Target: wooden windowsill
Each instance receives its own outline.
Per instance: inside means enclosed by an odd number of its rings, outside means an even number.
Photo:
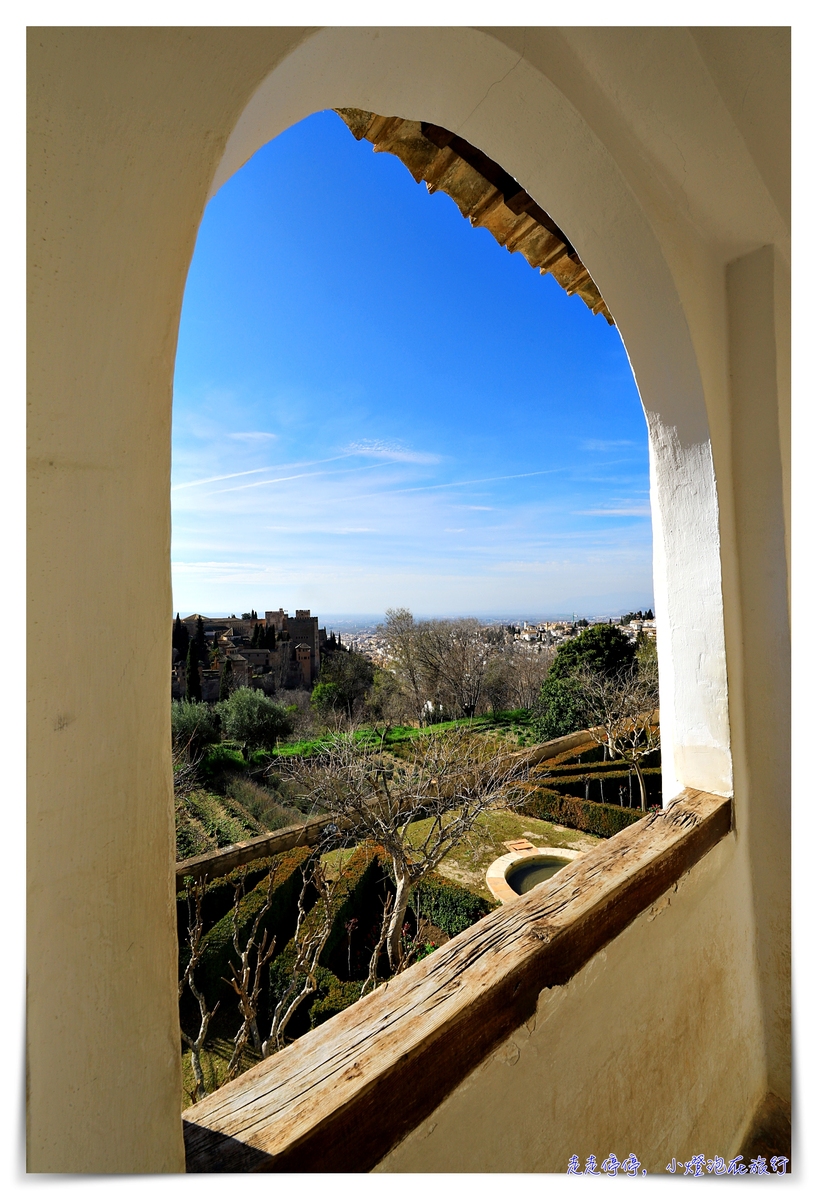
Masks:
[[[533,1015],[542,989],[564,984],[731,830],[731,800],[688,789],[667,809],[648,816],[562,869],[552,880],[482,919],[405,973],[183,1112],[188,1172],[359,1172],[371,1170],[409,1131],[417,1127],[496,1046]]]

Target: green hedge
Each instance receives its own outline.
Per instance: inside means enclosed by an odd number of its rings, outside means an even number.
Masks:
[[[593,777],[599,774],[607,774],[611,772],[623,772],[627,773],[628,765],[623,759],[613,760],[594,762],[586,766],[575,761],[564,763],[554,766],[549,763],[542,763],[532,769],[532,773],[539,773],[556,778],[587,774]],[[651,764],[643,764],[643,769],[650,769],[659,764],[649,763]]]
[[[337,900],[333,926],[316,972],[318,989],[293,1018],[287,1032],[288,1037],[296,1037],[346,1008],[359,998],[362,979],[346,980],[347,922],[354,916],[359,920],[359,932],[380,923],[381,884],[388,878],[387,858],[382,848],[360,847],[346,865],[347,885],[344,895]],[[416,897],[419,892],[421,914],[450,936],[455,936],[492,910],[493,904],[432,872],[413,892],[409,912],[414,913]],[[294,947],[292,941],[270,963],[270,993],[271,1005],[281,995],[288,984],[294,960]]]
[[[377,849],[366,845],[357,848],[344,866],[344,884],[334,899],[332,926],[316,970],[318,990],[304,1002],[292,1019],[287,1031],[287,1037],[296,1037],[347,1007],[359,997],[361,980],[345,981],[335,971],[345,974],[347,938],[346,923],[354,916],[365,919],[365,911],[377,885],[383,878],[383,866]],[[271,962],[269,968],[269,1001],[270,1012],[289,984],[295,959],[295,949],[292,937]]]
[[[421,914],[452,938],[470,926],[493,909],[494,905],[483,898],[432,872],[413,891],[410,903],[413,912],[418,902]]]
[[[318,988],[309,1007],[310,1026],[313,1028],[347,1008],[360,997],[361,981],[345,982],[327,968],[319,965],[316,972]]]
[[[236,747],[221,742],[208,747],[203,756],[199,769],[204,778],[209,781],[213,781],[226,772],[243,772],[246,768],[247,764],[241,750]]]
[[[630,809],[565,795],[543,788],[530,794],[518,811],[526,815],[604,837],[610,837],[642,818],[645,814],[638,809]]]
[[[211,1005],[221,999],[223,1008],[233,1006],[235,993],[224,980],[230,978],[229,964],[235,953],[232,942],[232,910],[237,872],[230,877],[216,881],[206,890],[203,916],[206,932],[203,939],[203,951],[196,977],[197,983]],[[309,855],[309,849],[299,848],[277,856],[272,906],[261,925],[281,949],[291,937],[295,922],[296,903],[302,882],[301,865]],[[268,867],[273,860],[267,859],[265,869],[259,864],[253,873],[248,872],[245,895],[240,904],[239,915],[239,940],[248,935],[251,924],[266,900]],[[184,931],[180,936],[180,966],[183,967],[189,953],[186,934],[187,918],[187,902],[177,899]]]
[[[335,898],[333,924],[320,959],[321,964],[331,969],[339,970],[341,961],[346,959],[347,935],[346,925],[354,916],[359,920],[372,905],[378,886],[384,878],[384,867],[377,849],[365,845],[357,848],[344,866],[345,884],[343,892]]]
[[[626,808],[628,793],[628,770],[622,770],[620,765],[620,770],[595,773],[574,774],[567,776],[552,776],[543,780],[543,786],[549,791],[568,796],[585,796],[586,779],[589,783],[588,794],[589,800],[599,803],[620,806],[619,788],[623,786]],[[647,768],[644,773],[648,804],[661,803],[662,774],[660,768]],[[631,790],[634,806],[639,804],[639,785],[635,771],[632,777]]]

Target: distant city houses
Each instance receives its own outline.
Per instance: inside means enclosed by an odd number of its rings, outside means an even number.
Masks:
[[[296,609],[293,617],[282,608],[265,611],[263,618],[255,612],[216,618],[196,613],[175,620],[171,677],[172,698],[181,699],[187,695],[188,645],[199,640],[198,668],[203,701],[218,701],[227,668],[230,688],[253,687],[270,695],[281,689],[311,689],[319,678],[323,651],[330,654],[336,645],[335,635],[327,636],[327,631],[309,609]],[[506,646],[525,656],[546,653],[575,637],[593,623],[617,623],[632,643],[641,637],[656,640],[656,622],[652,611],[629,613],[615,622],[611,618],[556,620],[517,624],[485,623],[486,641]],[[361,628],[346,636],[345,648],[367,656],[377,667],[389,669],[395,658],[386,630],[379,626]]]

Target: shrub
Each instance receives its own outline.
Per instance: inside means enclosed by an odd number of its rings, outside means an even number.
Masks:
[[[182,700],[173,700],[171,706],[171,722],[174,747],[179,751],[185,751],[190,758],[199,754],[207,746],[218,741],[220,736],[219,717],[214,708],[205,703]]]
[[[492,910],[494,906],[486,900],[432,872],[414,889],[410,905],[413,911],[419,906],[421,914],[451,937],[457,935]]]
[[[324,714],[341,704],[340,692],[337,684],[333,682],[319,682],[315,686],[311,695],[310,706],[318,712]]]
[[[249,815],[239,808],[227,805],[221,798],[200,790],[190,792],[185,801],[188,811],[199,821],[209,836],[215,838],[219,849],[263,832]]]
[[[269,832],[303,822],[303,815],[297,810],[286,805],[269,789],[241,776],[236,776],[225,785],[226,792],[232,797],[257,821]]]
[[[217,706],[226,736],[253,748],[273,748],[277,740],[290,734],[293,729],[292,715],[282,706],[269,699],[259,690],[248,688],[239,688],[227,699]]]
[[[645,814],[638,809],[630,809],[564,795],[543,788],[531,793],[518,810],[522,814],[608,838],[642,818]]]
[[[185,800],[180,800],[176,806],[176,860],[180,861],[213,851],[217,849],[216,840],[208,833],[203,825],[188,809]]]
[[[199,769],[204,778],[212,781],[230,770],[234,772],[244,769],[245,765],[244,757],[239,749],[220,743],[207,748],[201,761]]]
[[[552,671],[543,684],[537,703],[532,711],[532,726],[538,738],[545,742],[588,727],[587,709],[579,690],[577,683],[569,678],[554,676]]]
[[[360,981],[344,982],[328,968],[319,965],[316,971],[316,978],[318,985],[313,1001],[309,1008],[310,1026],[314,1028],[351,1005],[359,998],[361,987]]]

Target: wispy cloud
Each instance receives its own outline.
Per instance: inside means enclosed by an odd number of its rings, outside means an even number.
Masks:
[[[261,431],[249,431],[247,432],[235,432],[227,434],[228,437],[234,440],[251,443],[261,443],[277,439],[278,435],[274,433]]]
[[[613,439],[609,440],[601,439],[586,439],[579,444],[582,450],[595,452],[600,451],[607,451],[611,449],[626,446],[631,446],[635,444],[632,440],[624,439]]]
[[[268,471],[275,468],[270,467],[263,467],[250,470],[208,477],[174,485],[170,490],[174,492],[188,488],[206,484]]]
[[[441,460],[441,455],[413,450],[400,443],[375,440],[362,440],[349,445],[347,449],[350,454],[368,457],[387,458],[394,462],[414,463],[423,465],[430,464],[438,464]]]
[[[526,478],[557,473],[561,468],[552,469],[466,480],[453,481],[436,484],[425,485],[408,488],[390,489],[390,494],[401,494],[442,489],[456,487]]]
[[[286,476],[281,476],[271,479],[259,481],[213,492],[205,495],[221,495],[231,492],[242,491],[265,486],[285,483],[304,478],[310,478],[322,476],[358,473],[390,465],[395,460],[389,460],[364,466],[309,472],[302,472]],[[338,457],[349,457],[348,455]]]
[[[612,506],[577,511],[576,515],[587,516],[610,517],[626,516],[647,517],[651,516],[650,506],[648,502],[638,502],[630,504],[626,503]]]
[[[171,488],[173,492],[188,488],[226,480],[266,472],[284,470],[338,461],[352,456],[345,453],[327,458],[283,464],[276,464],[244,471],[202,478],[176,485]],[[219,492],[239,489],[220,489]],[[278,481],[273,481],[261,481],[262,483]],[[294,476],[290,478],[298,478],[302,476]]]

